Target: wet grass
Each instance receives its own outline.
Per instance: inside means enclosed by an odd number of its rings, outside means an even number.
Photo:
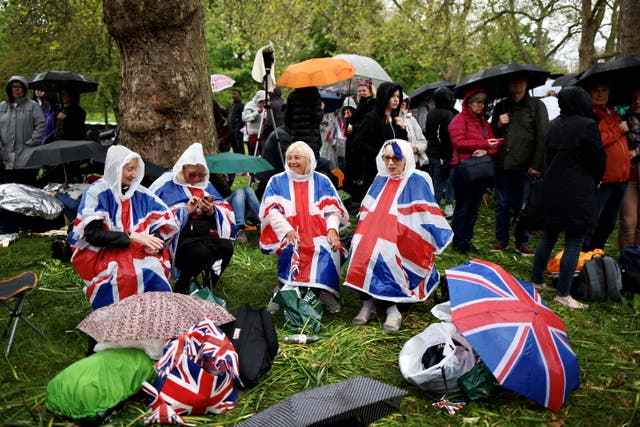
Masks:
[[[585,311],[570,310],[550,303],[552,308],[563,318],[574,350],[579,359],[581,371],[581,388],[572,393],[560,412],[554,413],[514,393],[507,393],[494,400],[470,403],[453,417],[432,407],[429,399],[403,379],[398,368],[398,355],[405,341],[437,320],[429,313],[434,299],[415,306],[404,318],[402,330],[394,335],[383,333],[379,319],[364,327],[352,327],[350,321],[360,307],[355,293],[343,290],[343,313],[325,315],[319,342],[311,345],[280,344],[280,351],[271,370],[254,389],[240,392],[237,408],[225,414],[205,417],[188,417],[189,421],[202,426],[232,425],[299,391],[361,375],[371,377],[405,389],[410,393],[402,402],[402,412],[377,421],[374,426],[474,425],[501,426],[541,425],[628,426],[640,424],[640,297],[618,303],[594,303]],[[25,315],[44,331],[48,339],[43,339],[24,325],[20,325],[11,355],[4,357],[6,338],[1,341],[0,378],[0,426],[74,426],[73,421],[53,416],[44,406],[46,384],[62,369],[83,357],[87,346],[86,336],[74,328],[91,310],[82,292],[81,281],[70,265],[50,258],[50,237],[22,237],[6,248],[0,248],[0,277],[6,278],[26,270],[35,271],[39,277],[39,286],[27,299],[24,309]],[[270,297],[269,289],[276,282],[275,260],[260,253],[256,244],[257,234],[249,232],[250,244],[237,246],[233,259],[216,291],[232,308],[246,302],[263,307]],[[474,243],[479,249],[477,257],[501,264],[516,276],[528,281],[533,258],[522,258],[513,251],[513,246],[498,254],[488,251],[494,242],[492,208],[482,207]],[[148,409],[140,400],[130,399],[121,407],[110,423],[114,426],[140,425]],[[440,271],[467,261],[467,257],[447,251],[437,259]],[[289,333],[282,328],[284,318],[277,314],[274,318],[280,339]],[[8,322],[7,310],[1,310],[0,324]],[[611,256],[618,256],[614,248],[608,248]],[[554,294],[544,293],[543,297],[549,301]],[[538,238],[534,235],[530,243],[533,248]]]

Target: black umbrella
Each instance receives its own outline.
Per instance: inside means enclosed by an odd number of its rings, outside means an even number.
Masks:
[[[398,411],[402,398],[408,394],[405,390],[371,379],[363,377],[356,377],[348,380],[315,388],[295,394],[286,398],[277,404],[236,425],[244,427],[258,426],[281,427],[328,426],[365,426],[378,419]]]
[[[58,92],[61,88],[66,87],[79,93],[90,92],[96,92],[98,85],[98,83],[92,79],[81,74],[68,71],[49,71],[37,74],[29,79],[28,83],[29,89],[37,89],[37,90]]]
[[[106,157],[107,148],[95,141],[85,140],[59,140],[48,144],[38,146],[32,149],[28,155],[25,165],[26,168],[39,168],[43,166],[52,166],[63,165],[65,177],[67,181],[67,174],[65,164],[74,161],[95,158],[97,159]]]
[[[631,93],[636,89],[640,87],[640,81],[638,77],[640,74],[640,58],[633,56],[629,56],[612,61],[594,64],[581,75],[576,84],[587,89],[602,83],[607,83],[611,85],[611,93],[609,99],[609,103],[613,105],[628,105],[630,101]]]
[[[528,81],[527,88],[529,89],[546,84],[546,80],[550,73],[546,70],[535,65],[527,64],[510,63],[509,64],[491,67],[464,77],[455,88],[455,93],[456,97],[462,99],[470,89],[479,88],[486,90],[490,98],[495,99],[507,97],[509,96],[506,83],[509,78],[522,74],[526,75]]]
[[[426,102],[436,89],[443,87],[453,88],[456,85],[447,81],[437,81],[439,82],[429,83],[424,85],[413,91],[409,94],[412,109]]]
[[[576,82],[580,75],[581,74],[571,73],[559,77],[554,80],[553,85],[553,86],[557,86],[564,87],[575,85]]]

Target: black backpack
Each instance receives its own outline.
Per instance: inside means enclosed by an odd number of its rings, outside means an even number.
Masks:
[[[571,295],[575,298],[587,301],[621,301],[622,277],[620,266],[615,259],[607,256],[601,256],[599,257],[594,257],[584,264],[577,278],[572,282]]]
[[[270,313],[263,309],[255,308],[247,303],[230,311],[236,320],[221,327],[232,342],[238,355],[240,375],[244,389],[250,389],[257,385],[261,376],[269,370],[278,351],[278,342],[276,333]]]
[[[640,246],[632,246],[627,247],[619,256],[619,262],[622,272],[622,281],[623,291],[627,296],[631,296],[634,294],[640,294]]]

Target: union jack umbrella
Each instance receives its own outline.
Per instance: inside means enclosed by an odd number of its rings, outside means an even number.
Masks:
[[[502,386],[525,396],[557,413],[570,393],[579,387],[579,370],[577,358],[570,346],[563,321],[548,308],[532,285],[515,278],[500,266],[483,260],[475,259],[446,271],[450,294],[453,323],[468,340]]]

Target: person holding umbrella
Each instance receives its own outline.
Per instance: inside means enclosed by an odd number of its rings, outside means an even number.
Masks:
[[[56,117],[56,125],[55,140],[82,140],[86,139],[85,124],[86,112],[79,104],[80,94],[71,87],[64,87],[60,89],[60,103],[62,108]]]
[[[477,88],[468,90],[463,99],[462,112],[454,117],[448,127],[453,149],[451,178],[455,193],[456,201],[452,222],[452,227],[454,232],[453,245],[454,252],[465,253],[475,250],[472,241],[475,225],[481,201],[490,178],[480,178],[469,182],[464,180],[457,166],[465,159],[487,155],[494,155],[498,150],[501,141],[494,137],[491,127],[485,118],[486,104],[488,96],[484,89]]]
[[[630,245],[640,245],[640,220],[639,185],[640,173],[639,169],[640,153],[640,88],[634,90],[631,96],[630,108],[625,115],[625,120],[629,129],[627,136],[628,142],[632,157],[628,184],[621,211],[619,220],[618,241],[619,249],[621,253]]]
[[[597,248],[604,249],[606,243],[616,224],[625,194],[630,171],[631,158],[627,143],[626,133],[630,132],[626,121],[622,121],[620,116],[609,103],[609,99],[611,92],[611,84],[606,78],[593,79],[588,88],[593,104],[593,111],[599,121],[598,126],[606,155],[606,166],[602,180],[597,192],[597,206],[598,220],[595,228],[587,237],[583,245],[583,251],[590,251]]]
[[[550,289],[543,284],[543,275],[553,248],[561,232],[565,233],[564,244],[564,252],[560,264],[557,292],[555,299],[556,303],[575,309],[585,308],[588,306],[573,299],[569,293],[583,241],[587,231],[596,223],[596,190],[604,173],[606,160],[597,125],[593,115],[590,96],[583,88],[573,86],[562,89],[558,96],[561,115],[551,123],[547,139],[547,151],[543,189],[543,203],[544,221],[542,238],[536,249],[531,279],[535,287],[540,290]]]
[[[509,94],[508,98],[497,104],[493,112],[491,124],[496,137],[504,139],[496,156],[495,189],[496,210],[495,215],[496,224],[495,228],[496,242],[491,250],[500,251],[508,246],[511,222],[521,209],[530,184],[531,177],[540,177],[544,162],[545,141],[549,122],[546,106],[541,101],[530,96],[527,92],[529,75],[527,71],[509,75],[506,83]],[[533,252],[528,245],[529,237],[528,230],[518,222],[514,231],[516,252],[524,256],[532,256]]]

